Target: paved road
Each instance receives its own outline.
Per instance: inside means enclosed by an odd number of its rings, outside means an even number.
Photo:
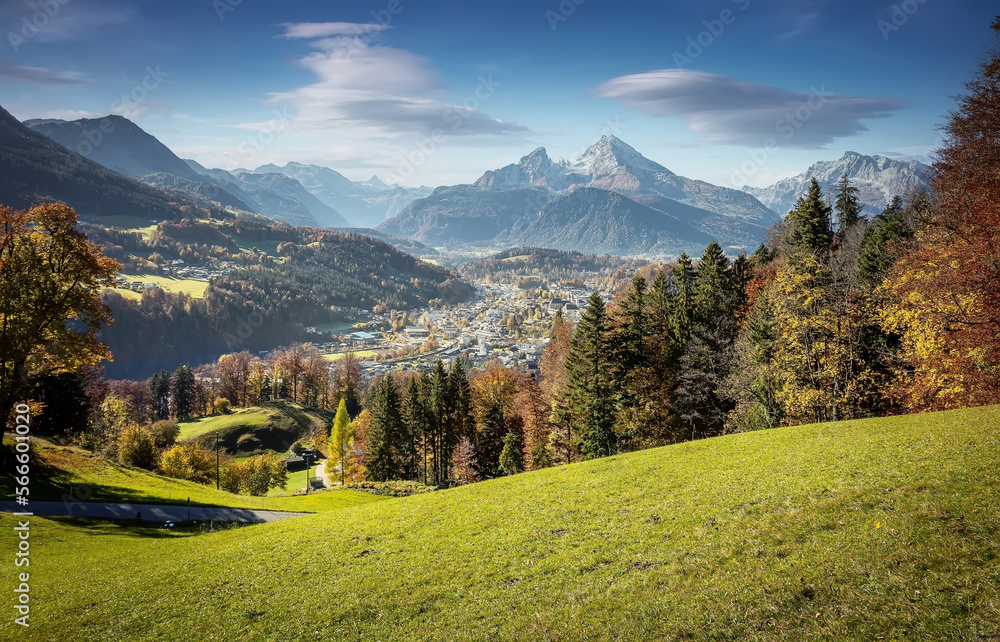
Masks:
[[[325,467],[326,459],[322,463],[315,467],[314,472],[314,478],[322,481],[324,487],[328,487],[333,485],[326,474]]]
[[[124,520],[136,520],[137,513],[141,513],[141,522],[152,524],[162,524],[168,520],[176,522],[187,521],[189,512],[187,505],[167,505],[87,502],[31,501],[26,509],[36,516],[46,517],[55,516],[90,517],[94,518]],[[214,507],[190,506],[190,520],[227,522],[258,523],[270,522],[310,514],[305,513]],[[19,507],[12,501],[0,501],[0,512],[24,512],[26,507]]]

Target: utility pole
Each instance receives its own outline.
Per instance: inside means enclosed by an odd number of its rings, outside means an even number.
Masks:
[[[309,478],[310,480],[310,472],[311,464],[314,458],[314,453],[309,452],[302,455],[306,465],[306,493],[308,494],[310,487]]]

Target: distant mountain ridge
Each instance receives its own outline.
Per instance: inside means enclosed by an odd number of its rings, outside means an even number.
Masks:
[[[676,254],[683,250],[698,251],[714,238],[729,246],[749,247],[761,241],[766,229],[780,218],[750,194],[682,177],[649,159],[615,136],[604,136],[573,162],[552,160],[544,148],[537,148],[513,164],[486,172],[473,184],[436,189],[430,196],[416,201],[378,228],[393,234],[408,236],[432,246],[458,242],[498,245],[522,244],[556,249],[636,254]]]
[[[338,172],[327,167],[290,162],[283,167],[272,164],[262,165],[251,172],[255,174],[266,173],[279,173],[299,181],[307,190],[326,206],[336,209],[346,220],[344,224],[359,227],[373,227],[402,211],[412,201],[429,195],[432,190],[426,187],[410,188],[386,184],[374,176],[366,181],[351,181]]]
[[[138,179],[150,174],[161,172],[198,182],[200,176],[157,139],[126,118],[113,114],[104,117],[71,121],[51,119],[37,119],[24,121],[25,125],[47,136],[63,146],[88,156],[93,161],[123,175]]]
[[[901,161],[878,155],[868,156],[849,151],[838,160],[817,162],[806,171],[796,176],[784,179],[768,187],[761,188],[746,186],[742,190],[756,197],[771,209],[784,216],[794,206],[798,199],[807,189],[809,181],[815,176],[826,194],[833,194],[838,180],[845,174],[859,191],[859,199],[864,205],[869,216],[882,210],[894,196],[902,196],[916,188],[927,188],[929,167],[915,160]]]
[[[177,156],[157,139],[126,118],[115,114],[100,118],[71,121],[52,119],[28,120],[25,124],[70,150],[84,150],[91,160],[117,173],[137,179],[180,196],[217,202],[221,205],[253,212],[294,225],[326,227],[343,227],[349,224],[336,209],[319,200],[293,178],[279,172],[232,173],[221,170],[209,170],[197,164],[193,165]]]
[[[64,202],[76,209],[81,216],[88,217],[117,214],[146,216],[162,219],[175,219],[180,217],[179,205],[164,192],[112,171],[82,155],[59,144],[47,136],[24,125],[0,106],[0,202],[11,207],[24,208],[40,202],[56,200]]]

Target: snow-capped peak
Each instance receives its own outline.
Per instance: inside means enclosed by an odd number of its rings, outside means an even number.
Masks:
[[[622,140],[612,135],[604,135],[594,144],[587,148],[573,165],[575,171],[594,177],[605,176],[616,173],[622,168],[631,172],[642,171],[656,173],[670,173],[664,167],[648,159]]]

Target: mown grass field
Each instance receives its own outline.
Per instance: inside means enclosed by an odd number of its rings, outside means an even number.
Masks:
[[[514,476],[484,483],[217,534],[167,538],[90,531],[83,526],[35,520],[32,533],[32,633],[40,639],[177,639],[197,630],[200,639],[309,640],[585,640],[984,640],[1000,635],[1000,407],[937,414],[789,428],[705,440]],[[0,548],[14,550],[14,530],[0,524]]]
[[[355,357],[360,360],[366,360],[380,353],[379,351],[373,350],[361,350],[354,352]],[[342,352],[340,353],[323,354],[323,358],[329,361],[337,361],[343,358],[347,354]]]
[[[306,488],[306,472],[305,469],[288,473],[288,478],[287,483],[284,489],[280,488],[271,489],[268,493],[268,497],[287,495],[293,493],[304,493]],[[316,469],[325,464],[325,463],[312,466],[309,473],[310,479],[316,479]]]
[[[341,490],[298,496],[274,497],[255,497],[228,493],[211,486],[166,477],[143,470],[123,466],[81,449],[65,446],[57,446],[36,438],[32,443],[30,498],[37,500],[71,500],[80,501],[179,504],[190,498],[192,505],[220,506],[240,508],[313,512],[337,509],[366,503],[383,498],[359,491]],[[4,498],[13,497],[13,479],[0,475],[0,492]],[[298,488],[290,483],[283,494],[290,495]]]
[[[209,284],[208,281],[192,279],[180,279],[168,276],[147,273],[133,274],[122,273],[121,276],[125,277],[129,282],[140,281],[143,283],[154,283],[166,292],[187,294],[193,298],[203,299]]]

